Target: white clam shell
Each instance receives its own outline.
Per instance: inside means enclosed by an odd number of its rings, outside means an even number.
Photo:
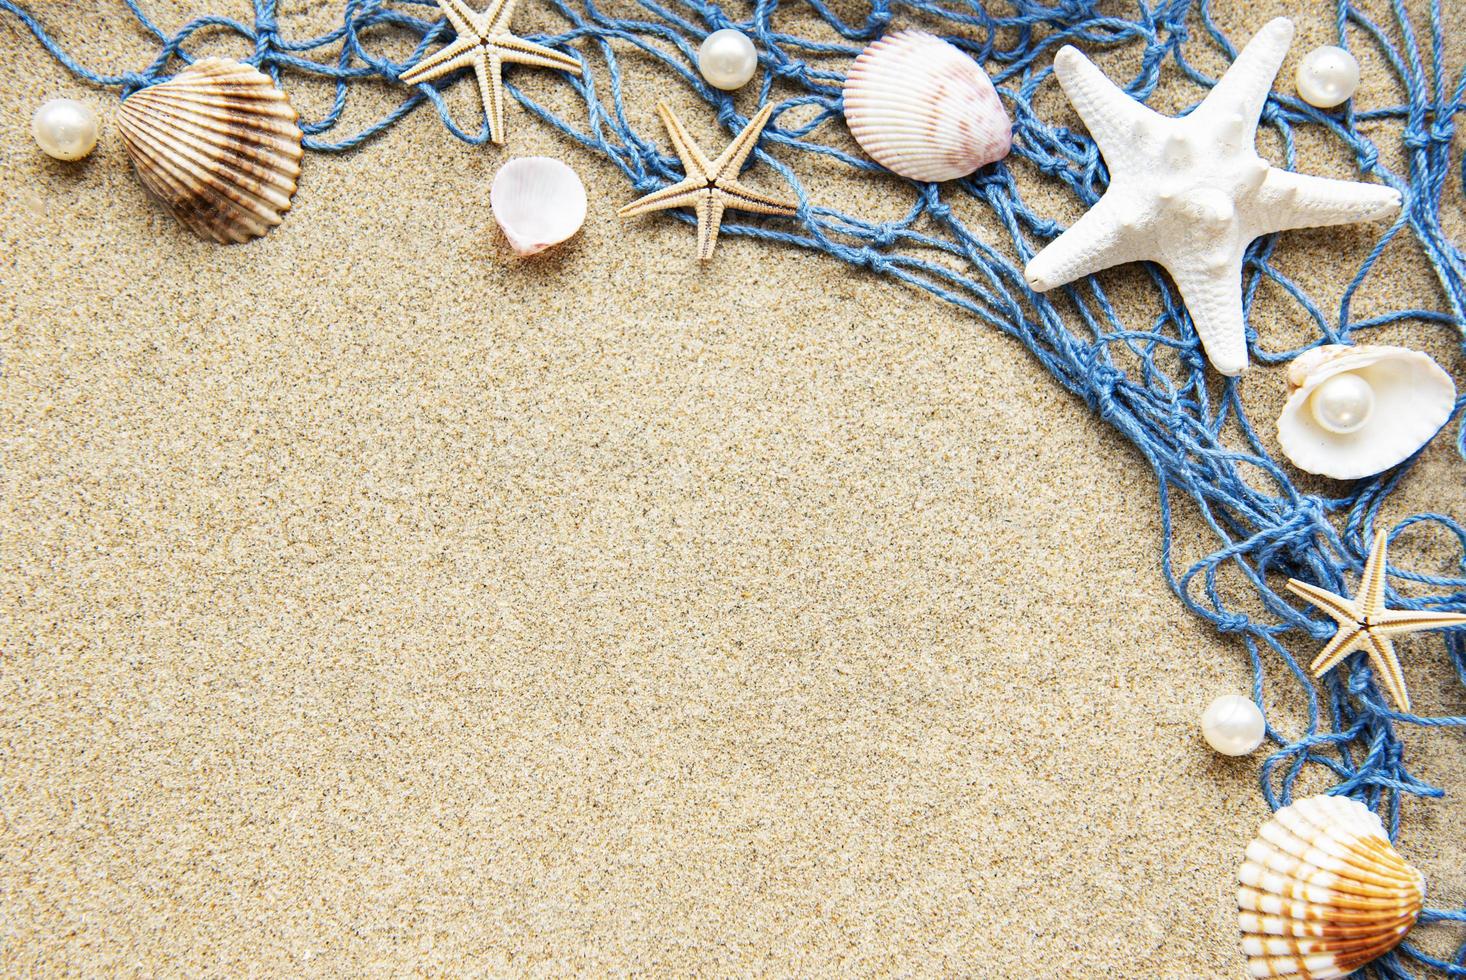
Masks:
[[[1401,347],[1328,345],[1310,350],[1293,361],[1288,370],[1290,393],[1277,422],[1278,440],[1285,455],[1303,471],[1340,479],[1356,479],[1375,475],[1407,459],[1433,437],[1448,420],[1455,400],[1455,387],[1449,375],[1426,354]],[[1343,372],[1354,372],[1368,382],[1374,393],[1374,408],[1366,425],[1349,434],[1332,433],[1317,423],[1310,409],[1309,399],[1323,382]]]
[[[587,211],[587,197],[583,182],[569,166],[556,159],[544,157],[524,157],[509,161],[497,172],[490,190],[490,201],[495,219],[515,252],[522,256],[533,255],[570,238],[583,226]]]
[[[1280,809],[1264,826],[1248,848],[1239,872],[1238,905],[1243,948],[1251,977],[1307,977],[1319,979],[1343,977],[1396,947],[1415,923],[1424,904],[1424,878],[1393,849],[1378,815],[1359,802],[1342,797],[1314,796]]]
[[[123,101],[118,111],[118,127],[141,182],[179,221],[199,235],[223,243],[249,241],[279,224],[290,207],[300,172],[303,135],[297,124],[298,114],[268,76],[249,65],[228,59],[210,58],[195,63],[168,81],[140,90]]]
[[[982,166],[1005,157],[1011,148],[1012,123],[986,73],[972,58],[944,40],[920,31],[905,31],[883,37],[866,48],[853,65],[843,88],[844,111],[850,130],[860,146],[878,162],[898,174],[921,181],[942,181],[966,176]]]

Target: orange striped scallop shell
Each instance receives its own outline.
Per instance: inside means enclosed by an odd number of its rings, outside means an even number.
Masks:
[[[1277,811],[1248,847],[1239,874],[1239,919],[1250,976],[1318,980],[1343,977],[1398,946],[1418,918],[1423,905],[1424,879],[1394,850],[1377,815],[1361,803],[1343,797],[1314,796]]]

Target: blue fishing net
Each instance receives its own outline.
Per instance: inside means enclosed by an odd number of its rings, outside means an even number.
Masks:
[[[1014,172],[1038,172],[1087,208],[1103,193],[1109,175],[1089,135],[1041,118],[1034,97],[1052,85],[1051,55],[1066,42],[1088,51],[1130,47],[1139,51],[1139,68],[1122,83],[1135,98],[1150,99],[1166,70],[1205,88],[1216,81],[1187,61],[1192,46],[1212,46],[1231,59],[1235,46],[1216,26],[1207,0],[1129,4],[1123,17],[1093,1],[870,0],[861,21],[844,20],[821,0],[758,0],[746,20],[699,0],[624,0],[630,16],[610,16],[593,0],[543,0],[564,20],[563,32],[532,39],[573,53],[582,63],[582,77],[536,72],[544,85],[566,84],[585,109],[558,116],[509,83],[508,90],[531,114],[618,166],[638,195],[683,177],[662,132],[638,132],[628,119],[622,85],[624,63],[636,57],[699,96],[728,132],[746,123],[730,94],[706,86],[695,68],[697,46],[710,31],[733,26],[752,37],[759,51],[758,101],[778,104],[756,159],[786,179],[802,204],[796,221],[725,223],[724,231],[811,250],[927,291],[1023,343],[1054,377],[1130,440],[1155,474],[1161,518],[1160,570],[1184,605],[1245,645],[1254,673],[1253,699],[1263,704],[1263,684],[1296,685],[1308,709],[1302,732],[1267,731],[1276,748],[1261,766],[1261,789],[1271,806],[1285,805],[1304,769],[1323,767],[1341,792],[1385,809],[1391,835],[1398,833],[1402,796],[1439,797],[1444,793],[1411,774],[1402,752],[1401,725],[1434,730],[1466,727],[1466,717],[1427,717],[1391,710],[1362,655],[1315,682],[1288,648],[1310,657],[1335,627],[1277,593],[1291,575],[1346,595],[1355,586],[1383,504],[1410,474],[1415,459],[1331,497],[1303,491],[1257,435],[1240,399],[1239,381],[1208,374],[1191,322],[1169,281],[1151,266],[1155,300],[1142,328],[1126,324],[1094,278],[1044,296],[1025,285],[1023,263],[1064,229],[1024,201]],[[1353,270],[1337,311],[1326,312],[1273,265],[1274,237],[1252,244],[1243,274],[1247,308],[1265,283],[1317,329],[1311,344],[1347,343],[1377,327],[1401,321],[1460,329],[1466,312],[1466,257],[1441,228],[1440,207],[1448,186],[1466,181],[1466,160],[1450,157],[1455,121],[1466,103],[1466,67],[1448,72],[1441,4],[1430,2],[1425,25],[1413,23],[1400,0],[1390,0],[1383,24],[1343,0],[1331,8],[1341,46],[1364,41],[1386,59],[1405,96],[1402,104],[1365,111],[1317,109],[1275,92],[1262,115],[1293,166],[1296,130],[1309,127],[1347,152],[1361,173],[1400,190],[1405,208]],[[942,185],[904,183],[910,208],[896,220],[879,221],[825,207],[798,175],[803,154],[819,154],[862,172],[881,169],[850,149],[840,121],[842,72],[863,46],[892,27],[920,26],[945,36],[986,65],[1015,121],[1012,158]],[[458,126],[436,85],[406,89],[398,107],[358,133],[338,134],[354,85],[365,80],[396,82],[401,71],[452,36],[429,0],[346,0],[341,24],[316,38],[282,35],[275,0],[254,0],[254,23],[207,15],[167,34],[132,0],[121,0],[160,46],[155,61],[138,71],[106,75],[77,64],[34,15],[12,0],[0,0],[64,66],[85,80],[128,94],[178,71],[200,34],[235,33],[252,47],[249,59],[289,90],[293,74],[334,82],[335,98],[322,118],[302,124],[309,150],[347,152],[429,102],[453,135],[474,145],[488,142],[487,124],[473,133]],[[1413,238],[1437,272],[1446,310],[1402,309],[1355,321],[1350,301],[1392,239]],[[1466,529],[1444,513],[1416,513],[1394,523],[1390,533],[1429,524],[1461,550],[1460,576],[1433,576],[1393,567],[1392,576],[1434,588],[1427,598],[1389,594],[1392,607],[1466,612]],[[1210,533],[1210,553],[1180,568],[1173,554],[1172,506],[1187,501]],[[1367,969],[1383,977],[1408,977],[1408,961],[1466,977],[1466,943],[1446,962],[1407,944]],[[1466,629],[1432,638],[1466,686]],[[1462,397],[1442,435],[1466,456]],[[386,36],[417,42],[410,56],[397,63],[378,50]],[[1398,140],[1402,171],[1383,164],[1378,140]],[[1466,922],[1466,909],[1430,909],[1421,920]],[[1253,347],[1254,360],[1278,364],[1307,348],[1269,353]],[[981,238],[958,214],[984,213]],[[791,24],[821,27],[819,39],[791,33]]]

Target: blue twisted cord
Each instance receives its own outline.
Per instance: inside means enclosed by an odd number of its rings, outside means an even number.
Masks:
[[[533,39],[569,51],[580,59],[583,76],[554,75],[586,105],[583,121],[562,120],[510,83],[507,88],[529,113],[618,166],[639,194],[682,178],[659,133],[642,136],[627,121],[619,59],[633,47],[702,98],[729,132],[745,124],[730,94],[708,87],[694,68],[696,44],[710,31],[732,26],[754,38],[762,67],[759,104],[781,94],[758,160],[786,179],[801,203],[796,223],[724,224],[724,232],[815,250],[927,291],[1023,343],[1056,379],[1129,439],[1156,475],[1162,524],[1161,569],[1171,589],[1192,612],[1242,641],[1252,665],[1254,700],[1262,706],[1265,678],[1290,676],[1307,699],[1305,733],[1291,738],[1268,724],[1267,735],[1279,747],[1261,765],[1261,791],[1274,809],[1290,801],[1296,780],[1310,765],[1332,772],[1339,792],[1385,808],[1388,830],[1397,836],[1403,796],[1443,796],[1407,768],[1396,726],[1466,729],[1466,716],[1418,716],[1391,709],[1361,656],[1315,682],[1282,641],[1311,652],[1335,627],[1291,605],[1273,586],[1291,575],[1346,593],[1362,569],[1382,505],[1419,458],[1331,497],[1302,492],[1266,449],[1243,408],[1237,380],[1208,377],[1192,324],[1167,278],[1148,266],[1159,301],[1147,328],[1126,327],[1099,282],[1089,278],[1065,288],[1071,327],[1052,298],[1030,292],[1021,265],[1064,228],[1025,204],[1013,174],[1032,170],[1061,183],[1085,207],[1099,200],[1109,177],[1089,135],[1043,122],[1032,101],[1052,75],[1052,53],[1067,42],[1091,50],[1141,44],[1141,67],[1123,86],[1142,101],[1153,95],[1167,61],[1202,89],[1216,82],[1184,57],[1193,27],[1230,58],[1237,52],[1212,19],[1209,0],[1135,0],[1131,18],[1101,15],[1097,0],[1006,0],[1002,17],[971,0],[947,8],[932,0],[873,0],[862,23],[846,23],[820,0],[801,2],[843,42],[814,41],[776,29],[780,0],[755,0],[750,18],[738,21],[703,0],[635,0],[643,19],[611,18],[592,0],[546,0],[568,25],[562,33]],[[1347,148],[1360,171],[1402,191],[1405,208],[1356,268],[1333,317],[1272,265],[1275,236],[1253,243],[1245,266],[1244,301],[1249,311],[1264,283],[1280,286],[1317,330],[1318,340],[1296,350],[1267,350],[1248,329],[1254,359],[1280,365],[1319,343],[1347,343],[1393,322],[1460,329],[1466,324],[1466,254],[1444,233],[1439,212],[1450,181],[1466,185],[1466,160],[1450,157],[1456,120],[1466,106],[1466,65],[1451,74],[1444,60],[1444,20],[1439,0],[1430,0],[1424,48],[1401,0],[1390,0],[1391,29],[1375,22],[1347,0],[1335,0],[1334,18],[1340,44],[1366,43],[1385,59],[1405,92],[1405,103],[1366,111],[1322,111],[1275,92],[1262,118],[1281,138],[1285,165],[1295,163],[1295,129],[1311,126]],[[986,65],[1015,121],[1011,158],[961,180],[939,185],[905,182],[910,208],[901,219],[879,223],[818,205],[794,171],[800,153],[818,153],[872,174],[882,168],[819,138],[840,125],[842,69],[870,39],[906,23],[931,26]],[[35,17],[13,0],[0,1],[56,60],[81,79],[128,94],[169,77],[171,64],[191,62],[186,44],[200,32],[236,34],[252,47],[241,56],[276,79],[291,71],[334,80],[336,96],[321,119],[303,123],[306,148],[327,153],[352,150],[428,102],[454,136],[477,146],[488,142],[487,124],[470,133],[455,123],[436,85],[420,84],[396,108],[360,132],[335,139],[354,82],[370,79],[398,82],[400,72],[452,33],[424,0],[345,0],[341,26],[315,37],[291,41],[280,34],[275,0],[254,0],[254,25],[206,15],[167,35],[133,0],[121,0],[162,47],[144,70],[106,76],[73,60]],[[1417,242],[1437,273],[1448,310],[1400,309],[1362,320],[1350,319],[1351,301],[1389,243],[1403,233]],[[1426,597],[1388,596],[1397,608],[1466,611],[1466,528],[1444,513],[1417,513],[1390,527],[1391,539],[1418,525],[1452,541],[1460,574],[1440,577],[1391,568],[1391,576],[1445,590]],[[1189,501],[1214,536],[1214,551],[1178,572],[1173,555],[1173,500]],[[1408,944],[1365,969],[1382,978],[1409,978],[1408,961],[1466,978],[1466,942],[1448,962]],[[965,227],[953,204],[970,200],[990,211],[1005,232],[1002,250]],[[386,27],[418,40],[403,64],[373,53],[364,39]],[[1404,172],[1390,170],[1359,124],[1383,122],[1404,153]],[[1466,629],[1439,633],[1458,679],[1466,686]],[[1421,923],[1464,923],[1466,909],[1429,909]],[[1466,456],[1465,394],[1453,406],[1457,449]],[[1247,613],[1223,594],[1245,580]],[[817,110],[802,124],[779,120],[802,106]]]

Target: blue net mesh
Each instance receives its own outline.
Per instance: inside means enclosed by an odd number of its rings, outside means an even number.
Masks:
[[[625,112],[622,62],[630,53],[699,95],[729,133],[746,123],[730,94],[708,87],[695,69],[697,46],[710,31],[733,26],[752,37],[759,51],[758,102],[778,105],[756,159],[788,180],[802,205],[795,222],[725,223],[724,234],[752,236],[822,253],[930,292],[1022,342],[1059,382],[1130,440],[1155,473],[1163,529],[1159,564],[1171,588],[1188,609],[1244,643],[1254,672],[1253,698],[1262,705],[1263,684],[1295,684],[1308,708],[1302,733],[1267,730],[1276,747],[1261,767],[1261,790],[1271,806],[1285,805],[1304,769],[1323,767],[1341,792],[1385,808],[1390,834],[1398,833],[1402,794],[1437,798],[1444,793],[1414,776],[1405,763],[1398,727],[1466,728],[1466,717],[1428,717],[1392,711],[1362,657],[1314,682],[1283,641],[1310,656],[1335,626],[1293,606],[1275,590],[1292,575],[1347,595],[1358,579],[1382,504],[1408,475],[1415,459],[1334,497],[1304,492],[1258,438],[1234,380],[1208,375],[1191,322],[1167,278],[1148,266],[1157,300],[1144,329],[1126,325],[1100,283],[1091,278],[1050,295],[1036,295],[1025,285],[1022,264],[1064,228],[1026,204],[1013,174],[1020,165],[1062,184],[1081,207],[1099,200],[1109,177],[1089,135],[1040,118],[1034,98],[1050,81],[1052,54],[1068,42],[1087,51],[1137,46],[1140,66],[1123,86],[1141,101],[1153,96],[1167,62],[1203,91],[1216,81],[1187,61],[1187,45],[1212,45],[1230,59],[1237,51],[1215,23],[1207,0],[1131,5],[1129,17],[1103,13],[1098,2],[872,0],[862,21],[847,21],[819,0],[794,4],[800,24],[822,24],[823,40],[790,33],[778,0],[758,0],[745,21],[698,0],[636,0],[633,17],[610,17],[592,0],[547,0],[566,24],[563,32],[531,39],[571,52],[581,60],[583,76],[554,75],[584,103],[584,114],[563,119],[509,83],[507,89],[531,114],[618,166],[639,194],[683,177],[661,132],[638,133]],[[1391,0],[1387,23],[1378,23],[1348,1],[1331,8],[1341,46],[1363,36],[1386,59],[1405,96],[1403,104],[1366,111],[1322,111],[1275,92],[1262,114],[1293,167],[1296,129],[1310,126],[1338,144],[1364,173],[1401,191],[1405,208],[1354,271],[1333,318],[1273,265],[1273,237],[1252,244],[1244,271],[1244,300],[1249,310],[1261,286],[1275,283],[1317,330],[1310,345],[1344,342],[1398,320],[1461,327],[1466,309],[1466,257],[1441,228],[1440,207],[1448,186],[1466,181],[1466,158],[1451,160],[1454,125],[1466,102],[1466,67],[1451,75],[1445,64],[1445,24],[1438,0],[1427,6],[1428,25],[1415,25],[1400,0]],[[910,208],[897,220],[872,220],[818,205],[792,166],[804,154],[820,154],[861,172],[881,169],[847,150],[841,122],[843,67],[894,22],[934,29],[986,65],[1015,121],[1012,158],[942,185],[906,182]],[[74,61],[33,14],[11,0],[0,1],[64,67],[89,82],[129,93],[173,75],[199,32],[233,32],[253,47],[250,59],[289,90],[292,73],[328,80],[336,94],[323,118],[301,124],[312,151],[348,152],[428,102],[457,139],[486,144],[487,123],[473,133],[458,126],[436,85],[417,86],[391,112],[351,136],[338,134],[355,82],[397,81],[400,71],[452,36],[429,0],[346,0],[341,24],[318,37],[283,37],[274,0],[255,0],[253,25],[218,16],[199,17],[172,34],[161,31],[135,0],[121,0],[160,44],[156,59],[140,71],[105,76]],[[1401,309],[1361,320],[1350,319],[1350,302],[1388,244],[1402,234],[1413,239],[1435,268],[1447,310]],[[1431,576],[1392,567],[1391,575],[1438,590],[1425,599],[1390,594],[1393,607],[1466,612],[1466,529],[1444,513],[1415,513],[1387,530],[1432,524],[1460,549],[1460,576]],[[1173,559],[1172,504],[1188,500],[1210,533],[1212,552],[1182,568]],[[1409,977],[1408,961],[1466,977],[1466,943],[1447,963],[1408,944],[1366,969],[1383,977]],[[1466,630],[1435,633],[1457,678],[1466,686]],[[1399,140],[1403,172],[1391,170],[1360,126],[1383,121],[1375,137]],[[393,35],[417,40],[412,54],[400,63],[374,52],[374,42]],[[1466,456],[1461,397],[1442,435]],[[1466,909],[1429,909],[1422,922],[1466,922]],[[1277,364],[1308,349],[1268,352],[1252,346],[1254,360]],[[981,237],[958,216],[977,207],[986,217]]]

